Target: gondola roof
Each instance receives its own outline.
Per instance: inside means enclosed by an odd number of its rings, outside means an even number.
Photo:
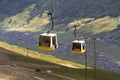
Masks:
[[[83,40],[74,40],[73,43],[85,43],[85,41]]]
[[[44,33],[40,35],[43,36],[49,36],[53,37],[57,35],[58,34],[52,33]]]

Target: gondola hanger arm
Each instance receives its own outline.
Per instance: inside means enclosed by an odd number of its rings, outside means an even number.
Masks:
[[[73,25],[72,29],[73,27],[74,29],[74,36],[76,40],[76,28],[80,26],[76,25]]]
[[[51,33],[49,32],[52,31],[54,27],[53,20],[53,13],[52,12],[48,12],[47,14],[50,18],[51,22],[51,28],[48,32],[47,30],[47,33]]]

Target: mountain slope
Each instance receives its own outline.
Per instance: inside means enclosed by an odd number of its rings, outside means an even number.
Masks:
[[[63,23],[65,24],[73,20],[80,18],[89,18],[87,17],[97,18],[105,16],[115,17],[119,16],[120,12],[120,8],[119,4],[120,2],[119,0],[113,1],[115,0],[104,0],[106,1],[102,0],[69,0],[71,1],[65,0],[45,0],[47,1],[41,0],[25,0],[27,1],[21,0],[22,1],[14,0],[11,1],[7,0],[2,0],[0,7],[2,11],[0,13],[2,17],[2,13],[3,14],[7,16],[11,16],[16,15],[16,17],[18,13],[23,13],[22,15],[24,15],[25,8],[27,8],[32,5],[35,4],[35,5],[32,10],[28,10],[30,11],[30,15],[27,19],[26,17],[27,20],[23,21],[24,23],[27,22],[34,21],[34,19],[36,16],[40,16],[46,11],[54,11],[55,15],[54,17],[55,19],[55,23],[58,24]],[[14,21],[20,20],[20,22],[22,18],[16,18],[17,19]],[[14,24],[15,27],[17,25],[13,23],[11,24]],[[5,18],[4,16],[1,18],[3,21],[3,17]],[[9,23],[11,23],[11,22],[12,21],[8,22]],[[21,25],[23,24],[21,21]]]
[[[23,80],[29,79],[34,80],[38,79],[53,80],[68,80],[73,79],[77,80],[81,79],[85,79],[86,71],[83,67],[79,67],[79,69],[72,68],[68,66],[69,67],[66,67],[59,65],[58,64],[64,63],[64,59],[62,62],[57,61],[57,64],[56,63],[54,64],[49,62],[45,60],[42,60],[34,58],[30,58],[30,55],[34,56],[36,55],[38,56],[39,55],[37,54],[32,51],[28,52],[32,54],[27,55],[29,56],[23,55],[19,55],[23,53],[25,51],[24,48],[19,48],[19,46],[17,46],[9,45],[5,43],[1,43],[1,45],[2,47],[7,46],[6,48],[9,48],[7,49],[0,48],[0,54],[2,58],[1,57],[0,60],[1,62],[3,57],[4,59],[7,58],[10,62],[9,64],[5,63],[3,63],[5,64],[0,66],[0,78],[5,78],[6,80],[13,79],[11,80],[21,79],[20,77],[21,75]],[[96,75],[97,80],[119,80],[120,76],[119,74],[108,71],[104,71],[104,70],[97,69],[97,77]],[[94,78],[95,77],[91,74],[94,74],[94,70],[92,68],[88,68],[88,78],[89,80],[93,80]],[[9,49],[13,49],[11,48],[15,49],[15,48],[19,50],[19,53],[16,53],[12,51],[8,50]],[[39,72],[35,72],[35,69],[38,69],[39,67],[41,71],[39,74]],[[51,57],[45,56],[44,54],[44,58],[48,59]],[[39,58],[42,58],[43,55],[41,54],[39,54],[40,55]],[[52,57],[50,58],[55,60],[55,57],[50,56]],[[65,63],[66,66],[67,66],[68,63]],[[8,72],[10,73],[12,74],[8,74]],[[50,73],[48,72],[53,71]],[[14,77],[12,76],[17,75]],[[105,77],[100,77],[103,76]],[[22,53],[20,52],[22,51]],[[25,54],[26,54],[25,52],[24,55]],[[69,64],[71,64],[70,62]],[[12,64],[13,63],[15,64]],[[8,78],[10,79],[7,79]]]
[[[16,9],[17,10],[21,11],[22,10],[29,5],[36,3],[34,4],[36,4],[36,8],[40,10],[41,12],[45,12],[44,11],[49,9],[50,10],[54,10],[57,15],[58,13],[59,17],[59,18],[67,16],[65,17],[81,17],[79,18],[88,17],[97,17],[101,15],[102,16],[114,16],[114,17],[119,15],[120,12],[119,9],[120,6],[119,5],[120,1],[119,0],[113,1],[115,0],[104,0],[106,1],[102,0],[73,0],[69,1],[63,0],[45,0],[47,1],[41,0],[25,0],[27,1],[21,0],[22,1],[14,0],[11,1],[7,0],[2,0],[1,3],[1,7],[0,5],[1,9],[2,7],[8,8],[12,10]],[[2,9],[3,10],[2,13],[5,12],[5,14],[7,10]],[[8,11],[11,12],[14,14],[12,11]],[[65,11],[67,12],[64,12]]]
[[[38,47],[38,44],[39,34],[48,30],[51,26],[49,19],[50,20],[47,15],[47,11],[51,11],[55,13],[53,19],[54,17],[54,22],[55,26],[54,31],[59,34],[58,35],[59,43],[59,48],[52,52],[50,53],[52,54],[60,57],[66,59],[80,63],[78,55],[73,58],[73,54],[69,54],[71,50],[71,43],[74,39],[73,30],[75,30],[71,27],[74,25],[80,25],[77,29],[77,36],[78,38],[85,37],[100,37],[102,41],[98,41],[97,45],[98,53],[104,53],[110,55],[114,58],[118,60],[119,60],[119,55],[120,49],[119,51],[120,45],[119,41],[120,39],[119,32],[120,19],[119,15],[120,11],[120,4],[119,6],[120,1],[118,0],[19,0],[21,1],[15,0],[1,0],[0,6],[1,10],[0,15],[1,22],[0,23],[0,30],[1,28],[0,35],[0,40],[1,40],[17,45],[23,46],[33,50],[38,50],[37,45]],[[89,42],[91,47],[93,46],[92,43]],[[32,31],[30,32],[22,32],[24,31]],[[91,51],[92,54],[92,48],[89,48]],[[7,29],[4,32],[3,29]],[[34,32],[38,32],[38,33],[32,33]],[[14,32],[9,32],[9,31],[13,31]],[[56,54],[56,53],[60,53],[61,54]],[[39,33],[40,32],[37,31],[42,31]],[[80,59],[83,60],[83,58]],[[111,66],[114,67],[114,66],[115,65]]]

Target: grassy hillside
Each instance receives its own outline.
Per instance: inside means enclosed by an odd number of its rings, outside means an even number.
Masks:
[[[53,74],[44,73],[42,73],[43,76],[43,74],[48,78],[49,76],[50,80],[52,78],[54,80],[69,80],[69,79],[61,77],[57,76],[59,75],[53,75],[56,74],[57,74],[65,76],[70,77],[77,80],[81,79],[85,79],[85,71],[83,66],[63,60],[58,59],[52,56],[43,54],[41,53],[39,54],[29,50],[29,53],[27,57],[25,52],[26,52],[25,50],[27,49],[20,47],[16,46],[7,44],[5,43],[0,42],[1,47],[6,47],[6,49],[11,50],[16,52],[16,54],[11,54],[12,52],[8,54],[8,56],[11,60],[16,61],[24,62],[29,63],[27,62],[32,63],[43,65],[56,65],[54,64],[59,65],[57,64],[61,65],[65,64],[63,65],[67,67],[60,66],[62,67],[58,68],[49,68],[50,71],[51,69],[52,73]],[[120,76],[119,74],[108,71],[104,71],[104,70],[97,69],[97,80],[119,80]],[[94,74],[93,76],[94,72],[92,68],[89,68],[88,71],[88,78],[89,80],[93,80],[94,76]],[[42,67],[41,69],[42,71],[46,71],[48,69],[46,68]],[[30,67],[31,66],[27,67],[30,68]],[[16,55],[19,54],[21,55]]]
[[[78,33],[80,33],[80,32],[84,34],[85,33],[91,33],[93,35],[101,33],[103,33],[111,31],[115,29],[117,29],[117,28],[120,23],[119,17],[113,18],[112,18],[108,16],[106,17],[96,19],[92,18],[88,18],[76,20],[68,24],[69,28],[70,27],[74,25],[79,25],[78,30],[79,30]]]
[[[105,0],[107,1],[99,0],[80,0],[82,1],[77,0],[73,0],[69,1],[64,0],[58,1],[60,0],[45,0],[47,1],[41,0],[25,0],[27,1],[21,0],[22,1],[14,0],[11,1],[7,0],[2,0],[0,4],[2,5],[0,6],[2,10],[1,14],[2,13],[8,14],[12,13],[10,14],[16,14],[13,12],[9,10],[15,10],[16,8],[16,12],[20,12],[21,11],[28,6],[35,3],[36,4],[37,4],[36,8],[43,12],[45,9],[54,10],[58,15],[59,13],[59,18],[62,13],[63,16],[62,17],[66,16],[73,17],[79,17],[77,16],[83,17],[90,17],[105,16],[107,15],[112,16],[118,16],[119,14],[119,3],[120,1],[119,0],[113,1],[115,0]],[[64,11],[67,11],[65,14]],[[22,3],[22,7],[21,5]],[[111,12],[112,10],[112,14]],[[75,4],[77,5],[74,5]],[[14,5],[16,6],[13,6]],[[77,12],[77,15],[76,14]]]
[[[64,49],[63,54],[66,53],[70,53],[71,46],[66,46],[66,43],[71,44],[71,43],[74,39],[73,32],[74,28],[71,27],[74,25],[78,25],[77,30],[77,36],[78,38],[85,37],[98,37],[102,38],[103,41],[98,41],[97,46],[97,51],[101,53],[109,54],[115,58],[116,59],[118,59],[119,54],[120,50],[119,51],[120,45],[119,41],[120,39],[120,35],[119,37],[120,31],[119,32],[120,28],[119,29],[120,23],[120,19],[119,15],[120,11],[120,4],[119,6],[120,1],[118,0],[69,0],[71,1],[65,0],[19,0],[21,1],[15,0],[10,1],[8,0],[2,0],[0,4],[0,8],[3,10],[0,12],[0,21],[1,19],[0,25],[0,29],[5,29],[11,31],[25,31],[38,32],[38,33],[32,33],[28,34],[27,32],[25,33],[20,34],[16,32],[10,33],[6,31],[7,32],[1,32],[1,40],[5,40],[9,42],[10,43],[16,44],[31,48],[31,49],[38,50],[36,47],[38,41],[39,32],[37,31],[41,31],[40,33],[45,32],[50,28],[50,23],[49,19],[47,15],[47,11],[51,11],[55,13],[54,18],[55,27],[54,30],[58,35],[58,39],[61,46],[65,43],[64,47],[59,47],[58,52],[61,53],[61,50]],[[72,57],[73,56],[67,56],[69,61],[70,59],[74,61]],[[66,56],[62,55],[57,54],[62,57],[61,58],[65,57]],[[93,46],[89,41],[89,46]],[[94,49],[90,48],[88,48],[92,51]],[[79,58],[75,61],[80,62],[78,60]],[[109,50],[114,49],[111,51]]]
[[[43,14],[47,11],[51,11],[55,13],[54,18],[55,24],[59,25],[59,27],[64,26],[68,23],[74,20],[81,18],[85,19],[90,17],[91,18],[100,18],[106,16],[114,17],[118,17],[120,12],[119,7],[120,7],[119,5],[120,1],[118,0],[115,1],[111,0],[105,0],[107,1],[101,0],[80,0],[82,1],[76,0],[67,1],[65,0],[45,0],[47,1],[41,0],[25,0],[27,1],[21,0],[22,1],[15,0],[11,1],[7,0],[2,0],[0,7],[2,11],[0,13],[2,17],[1,16],[1,20],[3,20],[1,24],[5,27],[13,27],[11,28],[19,27],[19,28],[23,27],[27,27],[31,28],[35,27],[39,28],[41,26],[48,24],[48,22],[47,18],[43,17]],[[112,23],[107,26],[112,25],[111,26],[114,24]],[[92,30],[94,31],[93,32],[97,29],[96,28]],[[100,25],[95,25],[98,26]],[[99,31],[100,32],[103,30]],[[5,18],[4,16],[5,14]],[[105,27],[107,28],[109,27]],[[96,31],[95,33],[97,33]],[[20,6],[21,5],[23,6]],[[109,20],[108,21],[109,23]],[[93,23],[94,25],[94,22]]]
[[[48,16],[47,18],[47,13],[46,12],[44,13],[40,16],[41,15],[36,15],[32,14],[33,10],[35,6],[35,4],[34,4],[30,6],[29,7],[24,9],[24,11],[16,15],[11,17],[4,20],[2,24],[5,24],[2,26],[10,30],[21,30],[19,31],[26,30],[33,30],[37,29],[40,30],[41,28],[41,26],[46,25],[48,22],[49,24]]]
[[[10,45],[6,43],[2,42],[0,42],[1,45],[0,46],[12,51],[13,51],[19,54],[26,56],[27,55],[32,58],[43,60],[45,60],[45,61],[53,63],[62,65],[66,66],[70,67],[69,66],[73,68],[84,68],[84,66],[82,65],[77,64],[72,62],[61,60],[63,59],[59,59],[51,55],[43,54],[44,53],[39,53],[34,51],[28,50],[28,54],[27,52],[27,48],[26,50],[25,48],[13,45]],[[59,63],[58,64],[58,62],[59,62]],[[67,64],[69,65],[66,65]]]

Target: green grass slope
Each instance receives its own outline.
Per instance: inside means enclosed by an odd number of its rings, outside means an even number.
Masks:
[[[80,0],[82,1],[76,0],[67,1],[65,0],[45,0],[47,1],[41,0],[28,0],[24,1],[24,0],[19,1],[15,0],[15,1],[2,0],[1,5],[0,7],[2,11],[0,12],[1,14],[4,18],[0,18],[4,21],[0,24],[3,24],[5,28],[6,27],[13,27],[13,28],[17,26],[22,26],[24,25],[30,28],[31,27],[36,26],[40,26],[44,25],[48,23],[48,21],[43,19],[42,14],[44,14],[46,10],[47,11],[54,11],[55,15],[54,14],[55,22],[57,25],[66,24],[73,20],[75,20],[81,18],[100,18],[106,16],[114,17],[114,18],[119,16],[120,11],[119,9],[119,5],[120,1],[118,0],[115,1],[111,0],[104,1],[102,0]],[[105,30],[104,26],[107,25],[113,27],[116,23],[113,21],[112,23],[111,20],[107,19],[108,23],[105,24],[105,25],[100,22],[102,28],[100,31],[96,32],[94,32],[97,28],[94,27],[94,29],[90,30],[95,33],[101,32]],[[91,23],[94,24],[91,26],[95,26],[94,25],[97,21],[94,23],[95,22]],[[111,30],[107,26],[106,29]],[[99,21],[103,21],[102,20],[98,20],[98,22],[99,24]],[[100,25],[98,24],[97,23],[96,27]],[[5,18],[3,14],[7,15],[5,16]],[[11,13],[12,15],[8,14]],[[20,6],[21,5],[23,6]]]
[[[71,26],[75,25],[79,25],[78,28],[78,33],[81,32],[83,32],[83,34],[87,33],[91,33],[93,35],[106,32],[109,32],[115,29],[117,29],[117,28],[120,23],[119,17],[113,18],[112,18],[108,16],[105,17],[96,19],[92,18],[85,18],[76,20],[68,24],[68,28],[69,26],[72,30]]]
[[[84,68],[84,66],[83,65],[79,65],[79,64],[64,60],[60,59],[57,58],[51,55],[43,54],[44,53],[39,53],[34,51],[28,50],[28,55],[27,53],[27,49],[22,47],[17,46],[8,44],[3,42],[0,42],[1,45],[0,46],[7,49],[15,52],[22,55],[26,56],[27,55],[32,58],[43,60],[45,60],[45,61],[57,64],[70,67],[75,68]]]
[[[5,19],[1,24],[3,24],[2,27],[9,29],[7,30],[17,31],[15,30],[24,31],[28,31],[31,30],[29,31],[40,30],[41,28],[41,26],[43,26],[49,23],[49,22],[46,12],[44,12],[41,16],[40,14],[36,15],[34,14],[33,10],[34,10],[36,5],[34,4],[30,6],[28,6],[28,7],[24,9],[24,11],[11,17]]]
[[[30,51],[28,56],[27,57],[24,51],[25,51],[25,48],[20,48],[20,47],[18,48],[17,46],[11,45],[4,43],[0,42],[1,47],[6,47],[6,49],[13,51],[17,52],[15,53],[20,55],[10,54],[8,54],[8,56],[11,60],[16,61],[25,62],[34,63],[42,65],[51,65],[52,63],[52,66],[54,62],[55,65],[59,65],[58,64],[62,66],[60,68],[49,68],[49,70],[51,70],[53,74],[42,73],[45,75],[47,76],[45,77],[50,77],[50,79],[52,78],[54,80],[69,80],[69,79],[61,77],[58,77],[58,75],[53,75],[56,74],[62,75],[78,80],[84,80],[85,78],[86,72],[83,66],[81,66],[77,64],[62,60],[56,58],[49,55],[47,55],[40,53],[39,56],[40,54],[39,58],[34,55],[38,55],[37,56],[39,55],[34,52],[35,51]],[[118,80],[120,79],[120,75],[119,74],[108,71],[97,69],[97,74],[96,72],[97,78],[97,80]],[[94,70],[91,68],[89,68],[88,71],[88,78],[89,80],[93,80],[94,78]],[[65,67],[61,65],[61,63],[66,65],[69,64],[70,66],[70,64],[75,66],[80,68],[69,67],[67,66]],[[44,68],[41,68],[42,71],[46,71],[48,69]]]

